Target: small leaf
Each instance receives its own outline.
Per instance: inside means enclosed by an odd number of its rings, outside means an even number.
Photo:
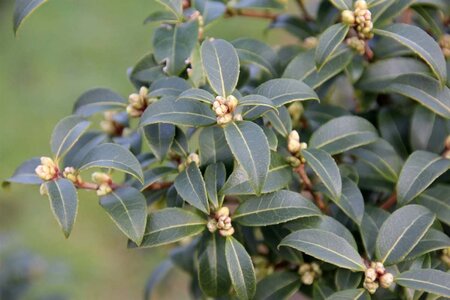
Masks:
[[[152,273],[146,282],[145,287],[144,296],[144,300],[148,300],[152,299],[151,296],[157,285],[161,283],[175,267],[173,263],[170,259],[166,259],[168,260],[165,260],[157,266],[155,268],[152,272]]]
[[[202,211],[208,214],[209,212],[209,204],[206,191],[205,183],[201,173],[198,167],[195,163],[191,163],[184,171],[179,174],[175,180],[175,187],[179,195],[187,202]]]
[[[422,151],[415,151],[410,156],[405,163],[400,174],[397,186],[397,200],[400,205],[404,205],[408,203],[416,197],[422,192],[440,176],[450,168],[450,160],[433,153]]]
[[[198,0],[194,2],[195,8],[200,12],[202,17],[203,17],[204,23],[205,26],[219,19],[225,14],[227,8],[225,4],[221,2],[214,1],[208,0]]]
[[[208,197],[211,202],[215,208],[220,207],[221,199],[219,199],[218,192],[223,186],[225,182],[226,176],[226,172],[225,165],[222,163],[209,164],[205,171],[205,184]]]
[[[340,267],[356,271],[364,271],[366,268],[363,261],[357,251],[343,238],[333,233],[317,229],[304,229],[292,233],[283,239],[279,246],[286,246],[291,247],[323,261],[336,265]]]
[[[426,207],[436,214],[437,218],[444,223],[450,226],[450,186],[448,185],[439,184],[427,190],[418,196],[415,201],[419,204]]]
[[[341,196],[342,189],[342,185],[341,176],[337,165],[334,159],[326,152],[322,150],[318,149],[306,149],[302,151],[302,155],[306,161],[308,165],[312,168],[315,173],[321,180],[324,185],[332,197],[334,201],[338,202]]]
[[[64,155],[69,151],[85,132],[91,123],[78,116],[73,115],[65,118],[58,122],[53,131],[51,139],[51,149],[56,158],[58,158]]]
[[[338,23],[329,27],[320,35],[318,43],[315,54],[315,61],[317,69],[320,70],[324,64],[325,64],[331,59],[334,52],[343,41],[347,34],[349,30],[349,26],[342,23]]]
[[[47,0],[16,0],[15,3],[15,7],[13,20],[14,26],[14,32],[16,35],[23,21],[30,15],[39,7],[43,4],[47,2]]]
[[[309,200],[303,197],[301,194],[285,190],[284,190],[258,197],[252,197],[247,199],[242,203],[238,207],[233,215],[233,220],[245,226],[264,226],[277,224],[303,217],[316,216],[321,215],[320,210]]]
[[[5,180],[5,183],[10,183],[31,184],[42,184],[43,180],[36,174],[35,170],[41,163],[40,158],[36,157],[28,160],[24,162],[17,168],[12,176]]]
[[[216,117],[211,108],[201,103],[194,101],[177,101],[174,98],[168,97],[152,104],[146,109],[141,117],[140,126],[158,123],[167,123],[176,125],[193,126],[198,127],[211,125],[216,123]]]
[[[121,187],[104,196],[100,196],[100,204],[118,227],[125,235],[135,243],[139,245],[141,243],[146,225],[147,219],[147,205],[145,197],[137,189],[130,187]]]
[[[337,292],[327,297],[326,300],[370,300],[371,298],[367,290],[360,288],[362,289],[350,289]]]
[[[397,210],[384,222],[379,231],[376,243],[376,255],[379,260],[386,265],[391,265],[401,261],[411,252],[428,230],[434,221],[435,217],[433,213],[424,207],[419,205],[408,205]]]
[[[88,117],[96,113],[112,110],[126,109],[127,103],[125,99],[116,93],[108,89],[104,88],[97,88],[88,91],[81,95],[77,100],[74,105],[73,109],[73,113],[79,115],[83,117]]]
[[[169,11],[175,16],[179,19],[183,16],[182,0],[157,0],[157,2],[158,2],[164,6]]]
[[[450,238],[446,234],[441,231],[431,228],[420,241],[408,255],[405,260],[416,258],[430,252],[433,252],[438,250],[445,249],[450,247]]]
[[[231,95],[237,84],[239,76],[239,59],[236,51],[232,44],[224,40],[217,39],[215,40],[203,42],[201,49],[202,62],[209,82],[214,91],[219,95],[225,97]]]
[[[374,142],[378,137],[377,131],[373,125],[365,119],[355,116],[342,116],[329,121],[323,125],[312,134],[308,144],[312,148],[316,148],[324,150],[332,155],[341,153]]]
[[[416,26],[405,24],[393,24],[383,30],[379,29],[374,29],[375,34],[391,38],[412,50],[417,55],[420,57],[429,65],[433,72],[439,80],[442,87],[447,77],[445,61],[443,54],[439,46],[433,38],[420,28]]]
[[[212,94],[205,90],[194,88],[182,92],[178,97],[177,100],[178,101],[193,100],[202,102],[207,104],[211,104],[215,101],[215,97]]]
[[[301,284],[299,279],[298,274],[292,272],[284,271],[279,271],[271,274],[259,281],[256,288],[256,293],[253,299],[275,300],[284,299],[288,299],[296,293],[300,287]]]
[[[271,110],[264,114],[263,118],[268,121],[279,134],[287,137],[288,135],[292,130],[292,121],[289,113],[287,108],[285,106],[281,106],[277,108],[279,109],[277,114],[276,112]]]
[[[450,282],[450,273],[444,272],[439,270],[427,269],[414,269],[416,270],[407,271],[400,274],[395,277],[395,282],[400,285],[405,287],[438,295],[445,297],[450,297],[450,288],[448,283]]]
[[[164,159],[168,153],[174,139],[175,135],[175,126],[171,124],[158,123],[154,124],[151,124],[143,127],[144,134],[152,152],[158,159],[160,161],[164,160]]]
[[[231,123],[224,128],[225,136],[228,144],[235,158],[239,162],[246,172],[250,180],[252,186],[257,193],[261,192],[262,189],[267,176],[270,158],[270,151],[266,136],[260,127],[254,123],[245,121],[241,121],[243,122]]]
[[[139,247],[155,247],[175,242],[198,234],[205,230],[207,221],[200,216],[184,209],[178,208],[165,208],[160,210],[150,213],[148,218],[143,240]],[[128,247],[136,247],[135,243],[130,243]]]
[[[264,96],[268,98],[273,102],[275,106],[279,107],[292,102],[298,101],[313,100],[320,101],[317,95],[314,90],[304,83],[298,80],[292,79],[288,79],[284,78],[282,79],[274,79],[267,81],[261,85],[256,90],[257,94]]]
[[[226,237],[225,252],[229,275],[231,279],[232,285],[237,295],[238,299],[243,300],[252,300],[256,289],[256,279],[252,261],[249,255],[243,246],[233,237]]]
[[[236,49],[241,63],[249,63],[254,64],[259,67],[270,75],[276,77],[277,73],[276,69],[278,60],[276,53],[269,46],[262,42],[254,39],[246,38],[241,38],[232,42],[233,45]]]
[[[66,179],[63,178],[55,180],[46,182],[45,187],[48,193],[50,204],[52,211],[62,230],[66,238],[68,238],[70,234],[77,215],[78,203],[77,191],[75,187],[72,182]]]
[[[87,153],[80,164],[79,170],[81,171],[92,168],[109,168],[118,170],[130,174],[143,183],[143,173],[139,162],[133,154],[128,150],[120,145],[109,143],[104,143],[95,147]]]

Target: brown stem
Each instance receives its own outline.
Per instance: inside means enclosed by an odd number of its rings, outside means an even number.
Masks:
[[[373,59],[374,54],[368,43],[369,42],[365,42],[365,54],[366,58],[370,61]]]
[[[75,186],[79,189],[92,190],[97,190],[99,187],[99,185],[95,183],[89,182],[74,182]],[[145,190],[159,190],[164,189],[169,187],[174,183],[172,182],[155,182],[146,188]],[[113,183],[109,183],[110,187],[114,190],[122,186],[119,185],[114,183]]]
[[[155,182],[146,188],[145,190],[159,190],[169,188],[171,185],[172,187],[173,182]]]
[[[395,191],[391,194],[391,196],[379,207],[386,210],[387,210],[391,208],[392,206],[396,204],[397,200],[397,195]]]
[[[98,184],[89,182],[74,182],[75,186],[80,189],[91,190],[97,190],[99,186]]]
[[[305,164],[299,164],[301,165],[293,170],[300,176],[300,177],[304,185],[305,190],[307,190],[312,196],[315,203],[319,208],[323,212],[327,214],[329,213],[329,208],[318,193],[314,192],[312,183],[307,174],[305,168]]]
[[[303,2],[303,0],[296,0],[297,4],[300,9],[301,13],[302,11],[303,16],[306,21],[312,21],[313,19],[313,18],[308,12]]]
[[[225,17],[230,17],[239,16],[246,17],[261,18],[265,19],[274,20],[278,17],[278,14],[276,14],[266,11],[253,11],[228,8],[225,14]]]

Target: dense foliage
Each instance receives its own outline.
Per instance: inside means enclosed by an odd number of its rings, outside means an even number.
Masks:
[[[170,244],[176,247],[151,278],[146,290],[146,297],[171,268],[181,268],[192,276],[191,291],[194,298],[247,299],[286,299],[297,293],[315,299],[434,299],[450,296],[450,172],[450,81],[447,75],[450,64],[450,3],[445,0],[318,0],[289,2],[281,0],[159,0],[160,9],[144,21],[160,23],[153,35],[153,52],[144,56],[127,74],[136,89],[127,99],[108,89],[100,88],[87,91],[75,102],[73,114],[57,123],[51,138],[51,157],[32,158],[21,165],[7,183],[39,184],[41,193],[48,196],[51,208],[65,236],[69,236],[76,219],[78,202],[77,189],[96,190],[101,206],[128,239],[129,248],[155,247]],[[253,38],[242,38],[231,42],[209,36],[208,28],[215,20],[234,17],[262,18],[270,20],[269,30],[285,30],[299,40],[293,44],[273,47]],[[45,1],[17,0],[14,26],[16,31],[25,17]],[[90,129],[99,116],[104,116],[98,129]]]

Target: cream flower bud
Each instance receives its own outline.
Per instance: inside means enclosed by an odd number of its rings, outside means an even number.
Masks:
[[[311,272],[308,272],[304,273],[301,277],[301,282],[306,285],[310,285],[313,284],[314,280],[314,274]]]
[[[242,115],[240,114],[235,114],[233,118],[233,120],[238,121],[242,121],[243,119]]]
[[[100,184],[97,190],[97,195],[100,196],[104,196],[112,192],[112,188],[108,185],[110,184]]]
[[[300,137],[297,131],[296,130],[292,130],[288,137],[288,151],[293,154],[295,154],[299,152],[301,150]]]
[[[148,95],[149,91],[147,87],[143,86],[142,86],[139,91],[139,95],[143,98],[144,98],[144,99],[148,97]]]
[[[376,282],[364,282],[363,286],[370,294],[374,294],[378,288],[379,286],[380,285]]]
[[[349,25],[353,25],[355,22],[355,17],[353,11],[349,10],[345,10],[341,12],[341,18],[343,23]]]
[[[48,191],[46,186],[45,184],[41,184],[40,187],[40,193],[42,196],[46,196],[48,195]]]
[[[226,100],[227,100],[227,104],[230,112],[233,112],[237,106],[238,105],[238,101],[236,97],[232,95],[228,96]]]
[[[381,287],[385,288],[389,288],[392,284],[394,280],[394,278],[392,274],[390,273],[386,273],[380,277],[379,282]]]
[[[217,221],[214,219],[210,219],[207,224],[207,227],[210,232],[213,233],[218,229],[217,226]]]
[[[91,176],[92,180],[98,184],[110,184],[112,180],[110,176],[108,174],[101,172],[94,172]]]
[[[381,275],[385,273],[385,269],[383,264],[381,262],[377,262],[374,264],[374,268],[377,273],[377,274]]]
[[[377,278],[377,274],[374,268],[367,268],[365,272],[365,282],[374,282]]]
[[[46,166],[53,167],[55,166],[54,160],[49,157],[41,157],[40,160],[41,164]]]
[[[218,209],[215,213],[216,218],[218,219],[223,216],[228,217],[230,213],[229,208],[225,206],[221,207],[219,210]]]
[[[311,269],[311,265],[307,263],[303,264],[299,267],[298,273],[301,275],[305,274],[305,273],[310,271]]]
[[[220,96],[216,96],[215,100],[219,102],[219,104],[224,104],[226,103],[226,99],[224,97]]]
[[[318,44],[318,39],[316,37],[312,36],[304,39],[302,45],[304,48],[309,49],[315,48]]]
[[[357,0],[354,4],[355,9],[366,9],[368,8],[367,3],[365,0]]]
[[[199,155],[195,153],[191,153],[191,155],[190,153],[186,160],[187,165],[188,165],[193,162],[198,166],[200,165],[200,160]]]
[[[219,231],[220,235],[224,237],[231,236],[233,235],[235,231],[233,227],[229,228],[231,229],[225,230],[226,229],[222,230]]]

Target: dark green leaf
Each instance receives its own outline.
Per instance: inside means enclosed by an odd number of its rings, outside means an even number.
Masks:
[[[199,137],[199,150],[200,160],[203,165],[207,165],[218,162],[228,163],[233,161],[233,156],[229,147],[226,141],[224,131],[222,127],[216,126],[208,127],[201,130]]]
[[[23,21],[30,15],[40,6],[46,2],[48,1],[46,0],[16,0],[15,3],[15,7],[13,20],[14,26],[14,32],[16,35]]]
[[[392,110],[386,108],[382,108],[379,112],[377,121],[379,130],[382,138],[389,142],[401,156],[403,158],[408,157],[408,151],[403,137],[404,137],[408,128],[407,119],[401,114]]]
[[[74,104],[73,113],[79,115],[83,117],[87,117],[99,112],[107,111],[111,110],[115,110],[126,109],[127,103],[125,99],[116,93],[108,89],[104,88],[97,88],[88,91],[81,95]]]
[[[157,0],[157,2],[158,2],[164,6],[169,11],[175,16],[179,19],[183,16],[182,0]]]
[[[329,27],[320,35],[317,47],[315,53],[315,61],[317,69],[320,70],[332,57],[332,55],[338,47],[342,42],[347,34],[349,30],[349,26],[342,23],[338,23]]]
[[[388,218],[390,214],[381,208],[375,207],[366,207],[366,208],[361,224],[359,228],[363,244],[367,254],[369,258],[373,258],[375,252],[376,242],[379,230],[384,222]]]
[[[450,297],[450,288],[448,283],[450,282],[450,273],[444,272],[439,270],[427,269],[418,269],[405,272],[400,274],[395,277],[395,282],[399,285],[417,290],[423,291],[438,295],[445,297]]]
[[[43,180],[36,175],[35,169],[41,164],[40,159],[36,157],[31,159],[24,162],[17,168],[12,176],[5,180],[6,183],[10,183],[31,184],[42,184]]]
[[[91,123],[78,116],[73,115],[65,118],[58,122],[53,131],[51,138],[51,149],[56,158],[63,156],[69,151],[85,132]]]
[[[269,99],[263,96],[259,95],[248,95],[238,100],[240,101],[238,105],[242,107],[245,106],[264,106],[270,108],[275,109],[274,103]]]
[[[177,101],[194,100],[206,103],[207,104],[211,104],[215,101],[215,97],[212,94],[205,90],[194,88],[187,90],[182,93],[178,96]]]
[[[333,294],[326,298],[326,300],[370,300],[371,298],[369,294],[366,290],[361,288],[362,289],[350,289],[337,292]]]
[[[167,77],[158,79],[151,84],[149,88],[150,92],[148,97],[158,97],[173,96],[177,97],[183,92],[191,88],[191,87],[187,81],[181,78],[177,77]]]
[[[168,260],[165,260],[156,267],[147,281],[145,287],[144,300],[150,300],[151,298],[152,293],[158,284],[162,282],[167,276],[175,267],[171,260],[167,259]]]
[[[300,287],[300,283],[299,276],[293,272],[283,271],[278,272],[274,272],[258,282],[256,289],[256,293],[253,299],[275,300],[288,299],[296,293]]]
[[[143,127],[143,131],[145,135],[147,141],[153,154],[161,161],[166,157],[172,144],[173,140],[175,136],[175,126],[171,124],[158,123],[154,124],[151,124]]]
[[[450,238],[446,234],[441,231],[431,228],[420,241],[408,255],[405,260],[412,259],[423,255],[427,253],[443,249],[450,248]]]
[[[445,145],[441,142],[450,134],[450,126],[447,126],[450,122],[438,116],[428,109],[420,105],[417,105],[411,118],[409,137],[410,143],[412,150],[424,150],[437,153],[441,153],[444,149]]]
[[[205,26],[213,22],[223,16],[226,11],[226,6],[224,3],[216,1],[208,0],[196,0],[194,3],[195,7],[201,14],[203,18]]]
[[[231,42],[236,49],[241,63],[250,63],[256,65],[269,74],[273,76],[277,76],[276,68],[278,59],[276,53],[269,46],[262,42],[254,39],[246,38],[242,38]]]
[[[330,0],[330,1],[334,6],[340,10],[346,10],[352,9],[353,5],[352,0]]]
[[[139,187],[142,192],[154,183],[162,181],[167,177],[170,175],[178,174],[178,170],[172,167],[161,166],[159,167],[152,168],[150,169],[145,171],[144,174],[144,181],[143,185],[139,184],[133,184],[133,186],[138,187]]]
[[[187,202],[202,211],[208,214],[209,212],[209,204],[206,191],[205,183],[203,179],[202,175],[198,167],[195,163],[191,163],[184,171],[179,174],[175,180],[175,187],[179,195]]]
[[[226,179],[226,172],[225,165],[222,163],[209,164],[205,171],[205,184],[208,197],[211,202],[215,208],[220,207],[221,200],[218,195],[218,191],[220,191],[224,184]]]
[[[349,270],[345,269],[338,269],[335,274],[335,284],[338,290],[355,289],[358,287],[361,281],[362,275],[361,273],[353,272]]]
[[[448,185],[439,184],[427,190],[418,196],[415,201],[420,204],[426,207],[436,214],[437,218],[441,221],[450,226],[450,186]]]
[[[86,154],[98,145],[104,142],[108,139],[107,135],[99,132],[87,132],[82,135],[74,145],[67,153],[64,158],[64,162],[63,165],[78,168]]]
[[[292,123],[290,115],[286,107],[282,106],[278,107],[278,113],[277,113],[273,111],[269,111],[264,115],[264,119],[265,119],[270,122],[270,123],[277,132],[283,136],[287,137],[288,135],[292,130]]]
[[[270,99],[271,99],[274,105],[278,107],[296,101],[315,100],[319,101],[318,97],[314,90],[304,83],[298,80],[284,78],[286,79],[274,79],[267,81],[258,87],[256,91],[257,93]]]

